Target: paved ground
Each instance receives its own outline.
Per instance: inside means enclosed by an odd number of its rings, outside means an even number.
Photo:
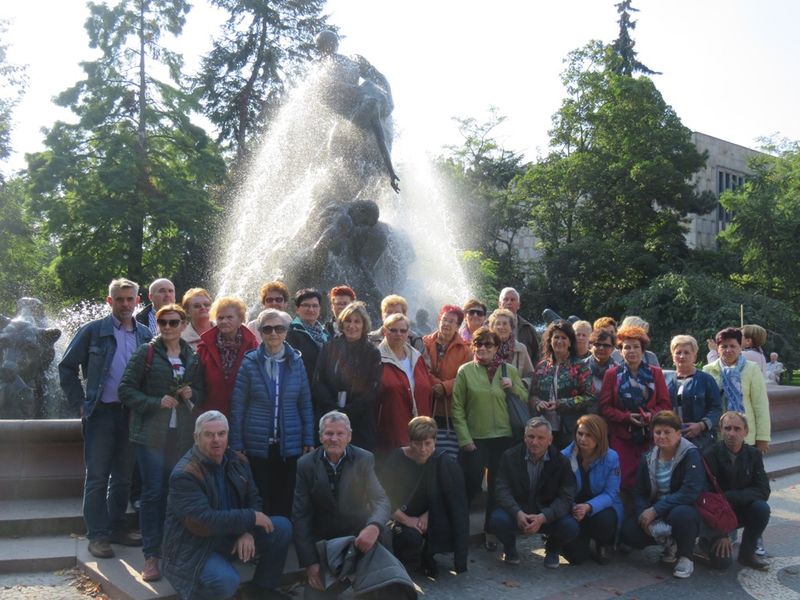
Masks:
[[[479,547],[471,548],[469,573],[457,576],[446,572],[445,556],[442,561],[442,576],[435,582],[419,577],[415,578],[425,597],[438,600],[490,599],[495,600],[567,599],[596,600],[607,598],[635,600],[655,600],[667,597],[676,599],[688,595],[694,600],[729,598],[734,599],[782,600],[800,599],[800,474],[772,481],[772,518],[764,540],[773,558],[773,567],[767,574],[734,567],[725,572],[712,571],[697,564],[693,577],[687,580],[674,579],[668,567],[646,565],[639,553],[616,555],[612,564],[602,567],[593,563],[575,567],[564,564],[558,570],[548,571],[542,566],[543,552],[537,536],[524,539],[519,545],[523,558],[521,566],[509,567],[499,561],[499,552],[491,554]],[[54,574],[0,575],[0,599],[46,599],[84,600],[88,597],[98,597],[95,590],[75,578],[72,573]],[[300,600],[302,593],[295,590],[295,597]]]

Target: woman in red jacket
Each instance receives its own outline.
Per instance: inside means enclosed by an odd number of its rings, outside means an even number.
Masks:
[[[198,414],[210,410],[218,410],[230,419],[230,402],[237,376],[244,354],[248,351],[257,347],[259,343],[254,334],[244,325],[246,306],[241,299],[231,296],[224,296],[216,300],[211,307],[210,316],[216,325],[201,335],[201,340],[196,351],[203,369],[206,389],[205,402],[197,408]]]
[[[408,335],[410,328],[410,320],[400,312],[386,318],[382,326],[384,337],[378,348],[380,352],[383,366],[376,413],[378,433],[376,447],[380,453],[385,454],[392,450],[409,444],[408,431],[408,424],[411,419],[418,416],[431,416],[432,383],[426,365],[419,352],[408,343]]]
[[[639,327],[624,327],[617,332],[617,339],[624,363],[608,369],[603,380],[600,402],[600,412],[609,424],[610,446],[619,454],[621,473],[621,488],[625,491],[633,491],[641,456],[652,447],[652,436],[649,429],[650,417],[663,410],[671,410],[671,401],[662,370],[643,361],[644,353],[650,340],[645,331]]]

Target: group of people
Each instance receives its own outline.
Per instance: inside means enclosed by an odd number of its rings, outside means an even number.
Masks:
[[[215,298],[203,288],[188,289],[179,305],[171,281],[158,278],[149,288],[150,305],[137,314],[138,284],[118,278],[109,285],[110,316],[86,324],[75,334],[58,368],[67,399],[82,411],[86,474],[84,510],[90,552],[100,559],[114,556],[113,544],[142,545],[145,561],[142,578],[152,582],[165,574],[182,598],[223,598],[233,596],[240,581],[230,559],[258,560],[254,582],[267,597],[283,597],[277,587],[291,539],[308,577],[307,598],[335,597],[341,590],[344,567],[358,592],[412,594],[407,567],[437,577],[436,554],[453,552],[455,572],[467,570],[470,503],[486,485],[485,548],[493,552],[501,543],[506,564],[520,564],[515,541],[520,534],[545,534],[545,567],[587,561],[610,562],[613,547],[645,548],[647,555],[674,564],[674,576],[690,577],[698,554],[717,568],[731,563],[733,532],[712,530],[694,505],[708,485],[707,470],[721,486],[744,530],[737,560],[751,568],[767,568],[760,541],[769,517],[769,485],[761,458],[770,441],[770,420],[764,373],[744,352],[762,352],[759,328],[724,328],[714,338],[715,355],[702,370],[697,369],[698,342],[689,335],[674,336],[670,347],[675,370],[662,370],[649,350],[648,323],[629,316],[618,327],[614,318],[548,324],[542,336],[519,314],[520,296],[513,288],[503,288],[493,313],[479,299],[440,308],[436,330],[422,337],[413,331],[405,298],[390,294],[380,304],[381,326],[373,330],[368,308],[348,285],[335,286],[327,295],[309,287],[291,294],[281,281],[266,282],[260,289],[261,313],[248,322],[246,303],[233,295]],[[125,527],[132,478],[141,482],[137,500],[141,535]],[[330,302],[330,319],[320,320],[324,299]]]

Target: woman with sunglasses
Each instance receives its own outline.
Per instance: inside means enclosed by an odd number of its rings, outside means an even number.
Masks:
[[[464,304],[463,309],[465,317],[461,326],[459,329],[459,333],[463,340],[468,343],[472,343],[472,337],[474,332],[485,324],[487,312],[487,308],[485,304],[475,299],[470,299]]]
[[[520,398],[527,398],[528,393],[516,368],[506,363],[499,364],[494,360],[501,339],[498,334],[486,326],[474,331],[472,346],[474,357],[472,362],[462,365],[458,372],[453,389],[453,421],[460,448],[460,461],[464,470],[468,503],[472,501],[481,488],[484,470],[487,471],[488,492],[485,515],[484,530],[495,507],[496,474],[502,454],[518,440],[513,440],[507,405],[506,394],[508,390]],[[495,535],[486,533],[485,547],[492,552],[497,546]]]
[[[232,398],[229,439],[230,449],[246,453],[263,505],[263,513],[290,517],[293,497],[297,458],[313,449],[314,439],[313,413],[309,383],[300,353],[285,341],[292,317],[282,311],[269,309],[261,312],[258,318],[261,345],[245,354],[237,376]]]
[[[409,318],[400,312],[387,316],[383,323],[383,339],[378,347],[383,365],[377,404],[377,429],[378,437],[377,450],[386,456],[393,449],[408,445],[408,422],[418,416],[431,416],[432,384],[428,370],[420,353],[408,343],[408,338],[411,324]]]
[[[131,410],[130,439],[133,445],[142,480],[140,518],[145,564],[142,574],[144,581],[155,581],[161,578],[159,563],[167,496],[169,475],[179,459],[193,444],[194,419],[193,408],[203,402],[204,383],[201,365],[196,354],[181,336],[186,327],[187,314],[179,304],[167,304],[158,310],[156,316],[159,334],[155,339],[137,349],[126,367],[119,389],[120,400]]]

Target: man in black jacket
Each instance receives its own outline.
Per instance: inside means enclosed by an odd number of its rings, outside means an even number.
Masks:
[[[736,514],[739,526],[744,528],[738,559],[739,564],[760,570],[768,570],[769,561],[755,553],[756,543],[767,526],[770,515],[770,508],[767,502],[770,494],[770,484],[763,464],[762,453],[756,448],[744,442],[749,430],[746,416],[740,412],[728,411],[721,416],[720,423],[722,439],[705,451],[705,460]],[[731,563],[732,545],[728,535],[716,537],[711,545],[710,558],[713,566],[726,567]]]
[[[553,444],[551,424],[541,416],[529,420],[525,427],[524,442],[506,451],[501,458],[496,485],[496,508],[490,517],[489,529],[503,543],[506,563],[514,565],[521,563],[516,546],[516,537],[519,533],[532,534],[538,533],[547,534],[545,567],[554,569],[559,567],[559,554],[562,547],[578,535],[579,527],[571,512],[576,486],[575,478],[568,459],[562,455]]]
[[[361,553],[368,553],[378,541],[390,516],[390,502],[375,473],[373,454],[350,444],[352,433],[349,418],[343,412],[331,411],[320,419],[320,439],[322,446],[300,458],[297,464],[297,475],[292,515],[294,527],[294,542],[299,564],[307,570],[308,582],[304,598],[335,598],[340,589],[326,590],[320,569],[320,558],[316,545],[317,541],[356,535],[355,546]]]

